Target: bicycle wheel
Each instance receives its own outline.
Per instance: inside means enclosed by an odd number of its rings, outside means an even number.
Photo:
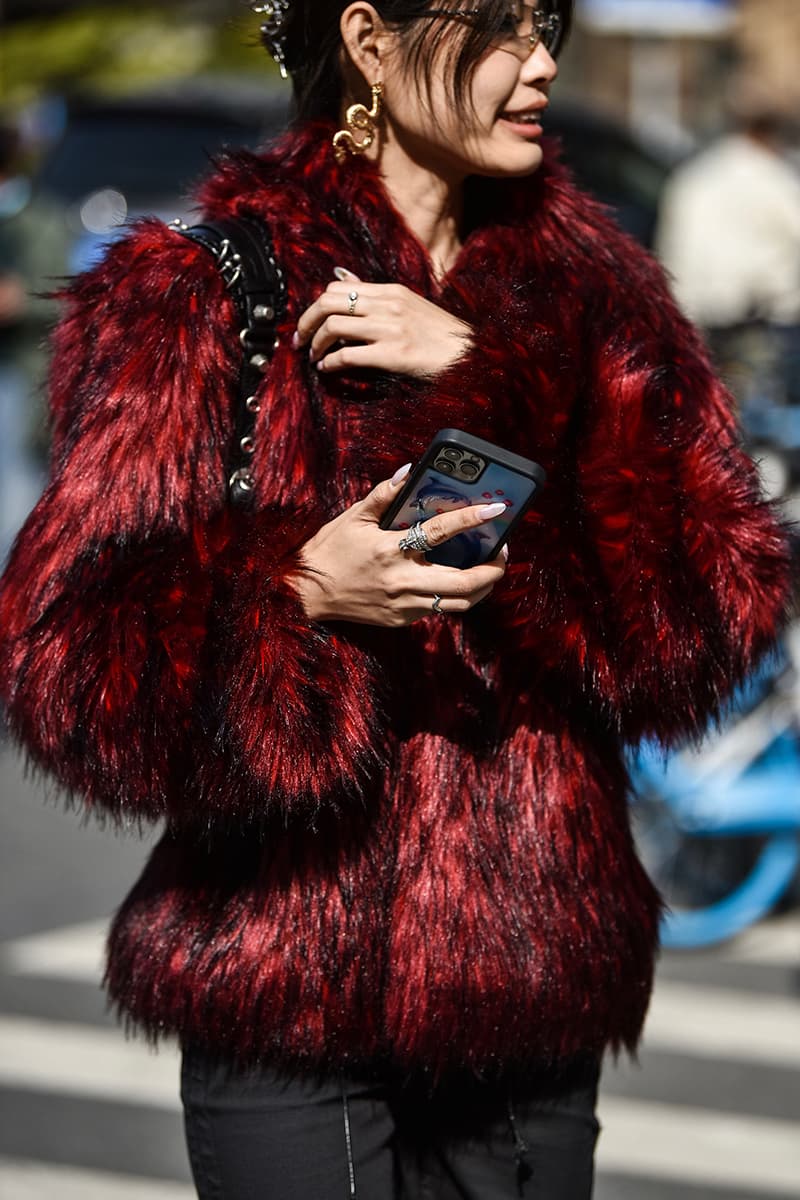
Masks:
[[[671,805],[651,788],[632,805],[632,825],[641,860],[668,906],[661,925],[661,944],[673,948],[692,948],[712,945],[728,940],[765,916],[773,909],[790,885],[800,865],[800,840],[795,832],[787,831],[767,836],[746,835],[726,836],[689,832],[682,828]]]

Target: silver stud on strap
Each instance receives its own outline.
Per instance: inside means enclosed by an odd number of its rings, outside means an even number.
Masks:
[[[270,321],[274,319],[275,311],[272,306],[259,304],[254,307],[253,312],[253,316],[257,319]]]
[[[246,398],[245,405],[249,412],[257,414],[261,411],[261,405],[255,394],[251,395]]]
[[[269,358],[262,354],[255,354],[250,359],[250,364],[255,368],[265,374],[269,366]]]
[[[255,479],[249,468],[240,468],[233,473],[229,480],[229,485],[232,489],[237,487],[246,492],[252,491],[255,486]]]
[[[254,437],[247,435],[240,439],[240,447],[242,452],[248,455],[253,455],[255,448],[255,441]]]

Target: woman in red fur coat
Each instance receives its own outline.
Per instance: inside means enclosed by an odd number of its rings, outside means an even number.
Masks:
[[[71,289],[54,345],[52,481],[15,545],[1,590],[3,692],[13,730],[30,755],[90,811],[120,821],[164,821],[164,834],[110,929],[106,981],[112,1001],[136,1028],[181,1038],[188,1142],[201,1197],[510,1196],[580,1200],[591,1192],[598,1062],[603,1050],[637,1045],[650,993],[660,903],[635,856],[627,818],[623,744],[696,734],[774,636],[787,591],[786,551],[696,334],[673,306],[658,266],[568,179],[540,134],[571,2],[550,0],[537,10],[500,0],[430,6],[429,0],[280,0],[267,15],[266,40],[293,75],[300,119],[276,148],[224,159],[200,195],[207,219],[247,216],[268,226],[289,290],[273,358],[258,395],[251,511],[227,504],[225,466],[240,353],[230,295],[207,250],[154,220],[142,223]],[[462,571],[430,563],[378,524],[403,479],[398,463],[418,458],[437,429],[456,426],[544,463],[549,482],[503,558]],[[374,114],[337,159],[332,142],[346,104],[371,100]],[[430,521],[431,545],[488,519],[478,505]]]

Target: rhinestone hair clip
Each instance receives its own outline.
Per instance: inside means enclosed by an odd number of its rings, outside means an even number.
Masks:
[[[291,0],[264,0],[264,2],[255,2],[250,5],[252,11],[263,19],[260,28],[263,41],[272,57],[278,66],[282,77],[287,79],[288,75],[285,60],[286,27],[291,7]]]

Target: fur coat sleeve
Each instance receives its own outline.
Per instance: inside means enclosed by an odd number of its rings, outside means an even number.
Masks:
[[[591,587],[598,589],[607,645],[594,664],[617,722],[630,739],[657,734],[666,742],[703,728],[724,699],[774,641],[788,601],[789,567],[787,540],[775,510],[763,499],[755,466],[742,449],[732,399],[712,369],[697,333],[676,309],[659,267],[618,233],[609,248],[619,264],[638,260],[632,289],[619,280],[623,304],[613,305],[602,294],[593,316],[593,374],[598,395],[591,401],[579,444],[576,481],[588,537],[593,549]]]
[[[13,730],[37,763],[93,809],[121,816],[203,823],[256,818],[266,804],[315,807],[320,797],[357,795],[376,746],[372,664],[367,655],[307,618],[290,580],[301,568],[296,552],[312,531],[301,512],[288,522],[269,509],[243,520],[226,508],[223,453],[231,435],[230,390],[239,364],[231,302],[207,252],[156,222],[146,222],[68,290],[66,313],[54,337],[51,399],[54,435],[50,484],[19,536],[0,588],[0,687]],[[272,423],[274,437],[290,437],[277,412]]]
[[[507,579],[493,598],[501,640],[505,638],[504,675],[520,711],[527,695],[535,718],[537,686],[543,684],[567,706],[589,711],[631,744],[652,736],[667,745],[704,731],[734,687],[774,641],[788,603],[789,559],[786,534],[773,507],[763,499],[754,465],[741,448],[732,399],[713,372],[697,332],[678,311],[659,265],[590,202],[564,214],[574,251],[563,254],[574,307],[581,315],[571,354],[587,364],[574,407],[564,407],[556,371],[543,379],[529,330],[514,316],[514,306],[476,326],[473,350],[440,385],[457,393],[470,385],[479,395],[487,375],[514,400],[528,444],[541,450],[550,478],[522,536],[513,538]],[[559,312],[566,331],[571,327],[562,301]]]

